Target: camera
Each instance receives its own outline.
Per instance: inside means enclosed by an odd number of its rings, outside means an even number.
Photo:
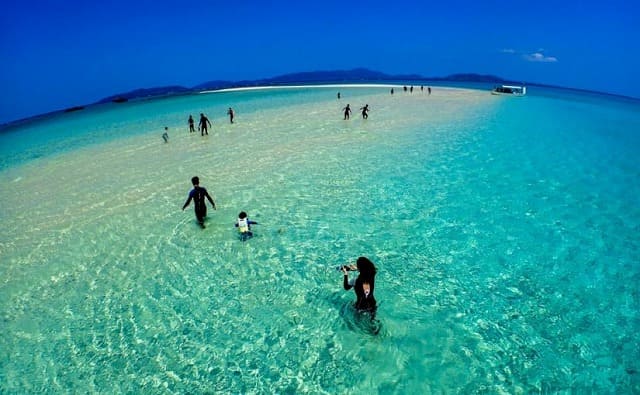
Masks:
[[[343,268],[347,270],[345,271],[349,271],[353,270],[350,266],[346,265],[342,265],[344,266],[339,266],[335,269],[338,271],[342,271],[343,269]]]

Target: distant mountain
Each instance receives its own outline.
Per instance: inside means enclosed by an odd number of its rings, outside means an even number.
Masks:
[[[287,74],[272,78],[270,81],[282,83],[293,82],[333,82],[382,81],[415,80],[425,78],[417,74],[403,75],[391,75],[363,68],[357,68],[350,70],[321,71]]]
[[[136,89],[132,91],[111,96],[104,98],[97,102],[98,103],[117,102],[115,103],[124,102],[133,99],[138,99],[148,97],[154,97],[189,93],[193,91],[192,89],[180,86],[167,86],[165,87],[160,87]]]
[[[212,80],[214,81],[210,81],[202,83],[193,87],[192,89],[196,91],[222,89],[230,87],[238,83],[236,82],[229,81],[223,80]]]
[[[416,74],[410,74],[392,75],[363,68],[357,68],[349,70],[317,71],[292,73],[264,79],[235,81],[219,80],[214,80],[202,83],[190,88],[179,86],[170,86],[135,90],[115,95],[102,99],[97,103],[114,102],[123,102],[128,100],[182,94],[194,93],[206,90],[215,90],[229,88],[272,85],[311,84],[359,82],[390,82],[413,81],[441,81],[466,82],[502,83],[507,81],[497,76],[476,74],[455,74],[444,77],[426,77]]]
[[[446,77],[441,77],[429,78],[429,80],[436,81],[441,81],[464,82],[475,82],[498,83],[508,82],[500,77],[491,75],[487,75],[468,73],[466,74],[453,74]]]
[[[388,77],[387,75],[381,72],[369,70],[364,68],[358,68],[350,70],[316,71],[308,72],[301,72],[281,75],[270,79],[270,80],[279,82],[283,81],[304,82],[309,81],[313,82],[322,80],[327,81],[368,80],[375,80],[384,79]]]

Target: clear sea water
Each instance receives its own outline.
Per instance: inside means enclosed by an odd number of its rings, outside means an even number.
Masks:
[[[483,90],[434,88],[432,95],[377,87],[339,87],[226,92],[106,105],[51,117],[0,131],[0,394],[47,393],[421,394],[640,393],[640,161],[640,102],[610,97],[532,88],[525,98],[496,97]],[[338,266],[367,255],[378,267],[376,294],[381,331],[374,335],[367,320],[353,311],[354,292],[344,291]],[[206,230],[198,227],[191,207],[180,211],[196,174],[218,203],[218,210],[209,210]],[[257,222],[254,239],[240,242],[233,225],[241,209]],[[214,124],[209,136],[188,133],[186,117],[206,112]],[[343,121],[341,109],[348,102],[355,110],[351,120]],[[367,102],[371,108],[369,120],[362,120],[356,110]],[[229,105],[237,111],[233,126],[224,115]],[[169,126],[169,144],[161,139],[164,126]]]

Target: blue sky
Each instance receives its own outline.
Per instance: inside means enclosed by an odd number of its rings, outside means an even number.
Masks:
[[[195,1],[191,2],[145,1],[32,1],[26,0],[3,5],[0,17],[0,123],[78,105],[88,104],[110,95],[135,89],[169,85],[192,86],[208,80],[234,80],[270,77],[291,72],[364,67],[388,73],[416,73],[431,77],[470,72],[496,75],[510,79],[572,87],[640,97],[640,2],[635,0],[589,1],[451,1],[441,2],[419,1],[351,2],[345,1],[291,2]]]

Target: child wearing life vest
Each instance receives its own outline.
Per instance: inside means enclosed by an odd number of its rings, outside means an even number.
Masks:
[[[254,236],[251,231],[251,225],[256,225],[258,223],[249,219],[245,211],[239,212],[238,218],[234,226],[237,227],[240,234],[240,236],[243,241],[250,237]]]

